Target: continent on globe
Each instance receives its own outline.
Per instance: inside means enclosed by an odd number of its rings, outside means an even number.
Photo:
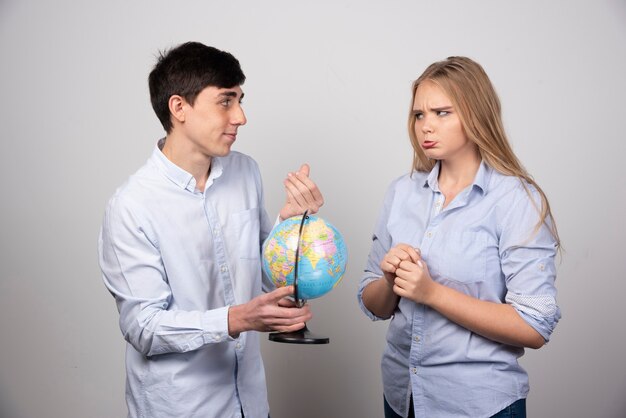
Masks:
[[[301,237],[299,237],[302,216],[292,217],[282,222],[273,229],[263,246],[263,269],[265,273],[278,288],[294,283],[296,248],[300,242],[297,280],[298,292],[296,299],[310,299],[317,298],[331,291],[341,280],[345,272],[347,261],[347,250],[343,237],[333,225],[318,216],[308,215],[304,221]]]

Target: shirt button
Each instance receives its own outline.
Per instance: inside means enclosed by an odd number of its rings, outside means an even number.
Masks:
[[[219,229],[217,228],[216,227],[213,231],[214,236],[218,236],[219,234]]]
[[[221,272],[227,272],[228,269],[226,265],[221,265]]]
[[[411,373],[416,374],[417,374],[417,368],[413,367],[415,368],[411,368]]]
[[[419,336],[415,336],[414,338],[415,342],[419,342],[420,339]]]
[[[240,349],[241,348],[241,344],[239,343],[237,343],[236,346],[237,349]]]
[[[539,264],[539,269],[540,271],[544,271],[545,269],[545,265],[542,263]]]
[[[432,237],[433,233],[429,231],[428,233],[427,231],[427,237],[430,238]]]

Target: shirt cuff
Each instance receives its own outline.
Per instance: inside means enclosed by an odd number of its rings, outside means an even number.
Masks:
[[[205,344],[224,342],[230,340],[234,340],[228,333],[228,311],[231,306],[226,306],[224,307],[210,310],[205,312],[202,318],[203,333],[203,337]]]
[[[365,288],[370,284],[375,281],[379,279],[378,277],[371,277],[367,278],[363,278],[359,286],[357,297],[359,305],[361,309],[369,319],[373,321],[386,320],[390,318],[384,318],[377,316],[370,311],[363,303],[362,294]]]
[[[561,317],[560,309],[557,305],[554,297],[550,295],[520,295],[509,292],[505,298],[506,303],[510,304],[527,323],[532,327],[548,342],[553,331]]]

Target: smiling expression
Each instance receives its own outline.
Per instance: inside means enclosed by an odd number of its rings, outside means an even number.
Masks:
[[[241,87],[221,88],[210,86],[203,89],[197,96],[193,105],[186,102],[183,103],[184,121],[181,126],[184,135],[194,151],[198,152],[209,158],[227,155],[236,139],[238,128],[247,122],[241,102],[244,95]]]

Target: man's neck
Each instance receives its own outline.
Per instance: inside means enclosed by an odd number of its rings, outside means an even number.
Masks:
[[[166,158],[179,167],[188,172],[193,176],[196,182],[196,188],[200,191],[204,191],[205,186],[209,176],[212,159],[192,148],[183,141],[181,141],[174,135],[169,134],[166,138],[162,151]]]

